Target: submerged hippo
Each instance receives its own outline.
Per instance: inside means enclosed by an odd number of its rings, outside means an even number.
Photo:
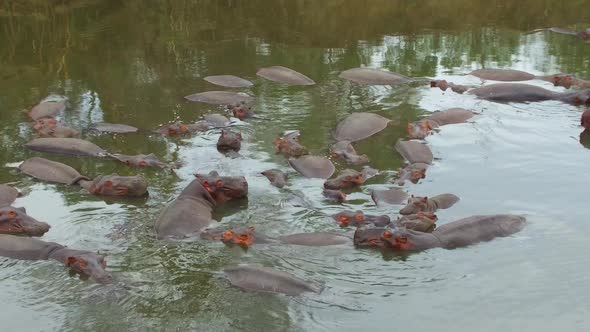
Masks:
[[[239,151],[241,147],[242,136],[241,133],[236,133],[229,130],[223,129],[217,143],[217,149],[221,151]]]
[[[37,138],[23,145],[28,149],[34,151],[69,155],[99,157],[106,157],[110,155],[107,151],[92,143],[81,139],[73,138]]]
[[[155,132],[163,136],[170,137],[174,137],[187,135],[196,132],[201,132],[206,131],[210,128],[208,123],[204,120],[191,124],[184,124],[179,121],[166,125],[160,127],[155,130]]]
[[[28,114],[33,120],[37,120],[43,118],[52,118],[61,113],[65,111],[68,105],[67,100],[63,100],[55,101],[43,101],[32,108]]]
[[[553,27],[552,28],[546,29],[539,29],[542,30],[547,30],[551,32],[562,34],[575,36],[581,39],[586,40],[590,40],[590,29],[586,29],[581,31],[576,31],[569,29],[565,28]],[[534,31],[538,31],[540,30],[536,30]]]
[[[328,159],[320,156],[305,155],[295,159],[290,157],[289,162],[290,166],[294,168],[298,172],[305,177],[310,178],[320,178],[327,179],[332,176],[335,171],[335,167],[333,163]]]
[[[253,83],[245,79],[232,75],[216,75],[204,77],[204,80],[210,83],[221,86],[225,87],[234,88],[241,88],[252,87]]]
[[[322,287],[299,278],[289,273],[278,271],[271,268],[253,265],[238,265],[238,266],[226,268],[224,272],[227,278],[232,285],[247,291],[253,291],[265,293],[279,293],[291,296],[295,296],[306,292],[321,293]]]
[[[341,191],[340,190],[324,189],[322,193],[322,195],[328,199],[328,200],[336,202],[341,203],[345,201],[347,196]]]
[[[431,233],[420,232],[398,228],[394,229],[378,228],[358,228],[354,235],[354,244],[359,247],[372,247],[397,251],[420,251],[438,247],[449,249],[453,249],[491,240],[497,237],[505,237],[518,232],[525,226],[525,218],[517,215],[478,215],[458,220],[438,227]]]
[[[341,227],[356,226],[360,226],[369,224],[373,224],[379,227],[387,226],[391,222],[390,218],[386,215],[377,216],[371,215],[366,215],[361,211],[352,211],[346,210],[331,216],[334,220],[336,220]]]
[[[371,190],[371,197],[377,206],[383,207],[389,205],[400,205],[405,201],[408,196],[406,192],[398,188],[393,188],[385,190]]]
[[[368,85],[389,85],[394,86],[409,83],[413,81],[413,79],[396,73],[381,69],[369,68],[364,67],[362,68],[355,68],[346,70],[340,73],[339,77],[359,84]]]
[[[406,160],[411,164],[418,163],[428,164],[432,164],[433,158],[432,152],[429,147],[425,144],[419,142],[413,141],[404,141],[398,140],[394,147],[402,156]]]
[[[339,176],[333,179],[327,180],[324,184],[324,188],[329,189],[347,189],[356,187],[364,184],[365,180],[361,172],[349,169],[345,169],[347,170],[343,170]]]
[[[519,83],[501,83],[497,84],[493,84],[469,90],[468,94],[476,95],[478,98],[500,103],[521,102],[519,103],[546,101],[549,100],[555,100],[574,105],[590,105],[590,90],[583,90],[563,93],[551,91],[537,86]]]
[[[368,163],[369,159],[367,155],[363,154],[364,155],[359,155],[352,145],[350,141],[343,140],[333,144],[330,148],[330,152],[332,157],[344,159],[348,164],[356,165],[360,165]]]
[[[256,75],[275,82],[292,85],[300,85],[304,86],[313,85],[316,83],[312,79],[298,72],[286,67],[280,66],[274,66],[266,68],[262,68],[257,71]]]
[[[170,203],[160,214],[155,223],[155,229],[158,239],[171,238],[185,238],[197,235],[205,228],[213,222],[211,213],[216,206],[227,201],[246,197],[248,192],[248,185],[245,178],[241,176],[219,176],[218,172],[212,171],[208,175],[202,174],[196,174],[197,178],[190,183],[180,194],[177,198]]]
[[[23,236],[41,236],[47,232],[50,228],[49,224],[42,222],[40,222],[26,214],[26,211],[24,207],[16,208],[9,206],[0,207],[0,234],[7,234]]]
[[[99,123],[96,123],[91,126],[91,129],[96,131],[117,134],[119,134],[134,133],[138,131],[138,128],[129,125],[123,124],[116,124],[110,123],[103,122]]]
[[[267,236],[256,231],[254,227],[249,227],[247,228],[241,227],[234,229],[226,229],[224,230],[216,228],[208,228],[203,230],[200,234],[200,239],[213,240],[217,240],[229,246],[239,246],[246,249],[255,244],[265,244],[278,242],[276,240],[268,237]]]
[[[581,126],[585,128],[585,130],[590,130],[590,110],[587,110],[583,112],[581,116]]]
[[[208,91],[206,92],[198,93],[186,96],[185,95],[185,99],[194,102],[198,102],[216,105],[230,105],[240,103],[240,102],[249,103],[253,102],[254,97],[244,93],[239,93],[228,91]]]
[[[7,185],[1,184],[0,185],[0,207],[7,206],[11,205],[16,199],[17,198],[21,196],[20,192],[17,189]]]
[[[299,131],[292,131],[294,132],[287,133],[276,139],[274,143],[276,152],[277,154],[281,154],[287,157],[299,157],[303,155],[307,154],[306,148],[300,144],[298,138],[300,135]]]
[[[452,108],[447,110],[435,112],[421,120],[408,125],[408,134],[410,138],[424,139],[433,129],[446,125],[464,123],[475,115],[473,112],[462,108]]]
[[[422,232],[432,232],[436,227],[436,222],[438,218],[435,214],[431,213],[423,212],[417,212],[419,213],[409,215],[405,215],[400,218],[395,222],[398,227],[402,227],[406,229],[411,230]]]
[[[338,124],[334,134],[335,141],[344,141],[354,142],[362,140],[380,132],[387,127],[391,120],[377,114],[362,112],[357,112],[351,114]]]
[[[63,126],[54,118],[42,118],[36,120],[33,126],[33,129],[36,130],[40,137],[68,138],[73,138],[81,136],[79,132],[71,128]]]
[[[47,242],[32,238],[14,236],[10,235],[0,235],[0,256],[24,260],[55,260],[61,263],[83,277],[88,277],[99,283],[107,284],[112,282],[112,276],[106,270],[106,261],[104,257],[89,251],[70,249],[57,243]]]
[[[427,212],[432,213],[439,209],[446,209],[452,206],[461,199],[455,195],[446,193],[434,196],[429,198],[425,196],[424,197],[416,196],[412,195],[408,200],[406,206],[400,210],[400,214],[405,215],[415,214],[421,212]]]
[[[88,177],[82,175],[76,170],[68,165],[38,157],[34,157],[24,161],[19,167],[19,170],[25,174],[44,181],[69,185],[79,185],[84,188],[90,193],[94,195],[129,197],[139,197],[147,195],[147,190],[148,184],[145,178],[138,176],[120,176],[116,174],[108,176],[100,176],[91,181]]]
[[[287,183],[288,179],[287,175],[283,172],[277,169],[271,169],[261,172],[261,174],[268,178],[272,185],[278,188],[283,188]]]
[[[161,161],[153,154],[143,155],[145,154],[134,155],[112,154],[111,157],[129,166],[144,168],[150,167],[163,168],[168,168],[172,166]]]

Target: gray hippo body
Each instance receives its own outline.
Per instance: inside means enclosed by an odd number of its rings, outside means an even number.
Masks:
[[[590,104],[590,90],[583,90],[563,93],[551,91],[537,86],[519,83],[500,83],[488,85],[470,90],[466,93],[475,95],[479,98],[501,103],[505,103],[516,102],[520,103],[545,101],[550,100],[555,100],[574,105],[586,105]]]
[[[294,296],[307,292],[320,293],[321,287],[312,283],[299,278],[289,273],[278,271],[271,268],[253,265],[240,265],[234,267],[226,268],[224,271],[227,278],[231,284],[244,290],[268,293],[279,293],[287,295]]]
[[[81,139],[73,138],[37,138],[23,145],[30,150],[40,152],[55,153],[59,154],[80,156],[103,157],[109,156],[108,152],[93,143]]]

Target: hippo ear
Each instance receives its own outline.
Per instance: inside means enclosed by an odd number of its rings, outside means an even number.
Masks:
[[[21,211],[21,212],[26,214],[26,209],[23,207],[19,207],[15,209],[20,211]]]
[[[75,264],[77,260],[77,258],[73,256],[68,256],[66,259],[65,266],[68,267],[69,267]]]

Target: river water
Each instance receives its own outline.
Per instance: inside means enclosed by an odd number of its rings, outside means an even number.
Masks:
[[[339,71],[360,66],[379,67],[413,77],[444,78],[456,83],[481,84],[481,80],[464,74],[475,68],[514,68],[538,74],[565,72],[590,80],[590,44],[571,36],[531,30],[554,26],[590,28],[588,0],[554,1],[517,0],[511,1],[281,0],[75,1],[1,1],[0,7],[0,183],[10,182],[27,193],[14,204],[25,207],[30,215],[53,226],[42,239],[105,254],[117,284],[107,287],[79,280],[54,262],[30,262],[0,258],[0,319],[3,331],[387,331],[395,330],[424,331],[580,331],[590,327],[590,260],[586,255],[590,226],[585,208],[590,179],[586,174],[590,158],[590,139],[580,135],[579,116],[584,109],[555,102],[505,105],[418,85],[394,88],[358,86],[338,78]],[[470,123],[448,126],[426,139],[436,158],[424,181],[406,186],[409,193],[430,196],[447,192],[460,196],[459,204],[437,213],[441,224],[475,214],[510,213],[526,215],[528,226],[514,236],[455,250],[436,249],[403,257],[347,247],[258,247],[245,251],[215,243],[172,243],[156,241],[152,225],[160,210],[191,181],[193,173],[216,170],[225,175],[245,175],[250,185],[249,201],[222,207],[214,215],[224,226],[250,225],[270,235],[325,230],[349,234],[325,217],[346,208],[396,217],[396,210],[375,208],[369,190],[390,187],[391,175],[378,176],[350,195],[351,200],[343,206],[322,201],[321,181],[293,175],[289,190],[273,188],[259,173],[271,167],[291,171],[284,157],[274,154],[273,140],[284,130],[301,129],[303,143],[313,154],[326,155],[336,123],[352,112],[375,112],[393,121],[385,131],[358,144],[357,150],[368,155],[374,168],[396,171],[404,162],[392,148],[398,138],[404,138],[406,124],[432,111],[461,106],[481,113]],[[184,101],[183,95],[219,89],[201,79],[207,75],[234,74],[256,82],[247,92],[256,96],[255,111],[271,121],[236,122],[244,138],[240,158],[226,158],[214,148],[219,133],[212,132],[169,141],[149,131],[178,118],[188,123],[220,108]],[[153,170],[139,171],[109,160],[42,155],[24,150],[23,145],[34,137],[25,110],[50,94],[66,95],[72,104],[62,121],[109,151],[129,154],[154,153],[162,160],[183,162],[175,173]],[[71,165],[87,175],[140,173],[150,180],[150,197],[142,200],[106,200],[83,193],[79,188],[41,183],[19,173],[13,166],[32,156],[42,156]],[[219,273],[224,267],[241,263],[259,263],[325,284],[323,293],[293,298],[244,292],[232,287]],[[287,66],[308,75],[319,84],[311,87],[289,87],[256,77],[256,69],[273,65]],[[93,122],[126,123],[144,129],[139,134],[95,136],[87,130]],[[565,91],[544,81],[529,82],[552,90]]]

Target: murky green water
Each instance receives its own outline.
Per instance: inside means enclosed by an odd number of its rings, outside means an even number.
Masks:
[[[590,44],[568,36],[546,33],[525,34],[530,30],[551,26],[590,27],[589,1],[391,1],[184,0],[172,1],[4,1],[0,2],[0,182],[12,182],[29,193],[14,204],[26,207],[30,215],[53,225],[43,239],[105,254],[118,284],[110,288],[78,280],[54,262],[31,262],[0,259],[0,319],[3,331],[351,331],[431,330],[478,331],[581,331],[589,327],[589,280],[587,197],[590,179],[586,174],[590,151],[580,144],[579,108],[551,102],[512,106],[495,104],[427,87],[360,87],[337,78],[339,71],[358,66],[382,67],[408,76],[445,78],[460,83],[480,84],[476,78],[461,75],[481,66],[522,69],[536,74],[566,72],[590,80]],[[379,252],[346,248],[259,247],[246,252],[212,243],[168,243],[155,241],[153,223],[160,210],[192,179],[192,173],[216,170],[223,174],[246,176],[251,188],[248,202],[219,209],[215,217],[225,225],[251,225],[271,235],[318,230],[342,231],[325,216],[345,208],[322,201],[321,181],[293,177],[291,190],[278,190],[258,173],[269,168],[289,169],[285,159],[274,154],[272,141],[284,130],[301,129],[303,143],[313,154],[326,154],[336,123],[354,111],[376,112],[393,120],[393,126],[356,146],[371,158],[373,167],[393,171],[404,164],[392,148],[396,140],[405,135],[404,126],[427,112],[459,106],[483,112],[473,123],[449,126],[427,140],[437,159],[426,180],[408,187],[410,193],[433,195],[448,191],[462,197],[457,206],[438,212],[441,224],[474,214],[517,213],[526,215],[530,224],[518,235],[459,250],[432,250],[407,257],[385,257]],[[152,170],[141,173],[150,179],[150,196],[148,200],[108,201],[85,194],[73,187],[44,184],[21,175],[11,166],[35,154],[21,148],[33,136],[27,116],[21,111],[50,94],[66,95],[73,105],[62,120],[108,151],[132,154],[153,152],[164,160],[184,162],[175,174]],[[240,159],[226,158],[215,150],[216,132],[180,140],[166,140],[148,131],[172,120],[195,121],[208,112],[221,112],[214,107],[184,101],[185,94],[219,89],[202,80],[205,75],[232,74],[253,80],[257,113],[273,120],[238,123],[245,138]],[[293,298],[246,293],[233,288],[217,273],[226,266],[243,262],[263,264],[326,284],[323,294]],[[255,77],[257,68],[280,64],[305,73],[319,84],[312,87],[287,87]],[[135,174],[135,170],[109,160],[44,156],[77,167],[84,175]],[[395,215],[395,211],[376,209],[368,194],[372,188],[387,187],[388,176],[374,178],[353,194],[347,208]],[[91,136],[88,125],[101,121],[132,124],[145,130],[130,136]],[[297,195],[306,198],[315,209],[297,207],[290,203]],[[559,91],[546,82],[532,82]]]

